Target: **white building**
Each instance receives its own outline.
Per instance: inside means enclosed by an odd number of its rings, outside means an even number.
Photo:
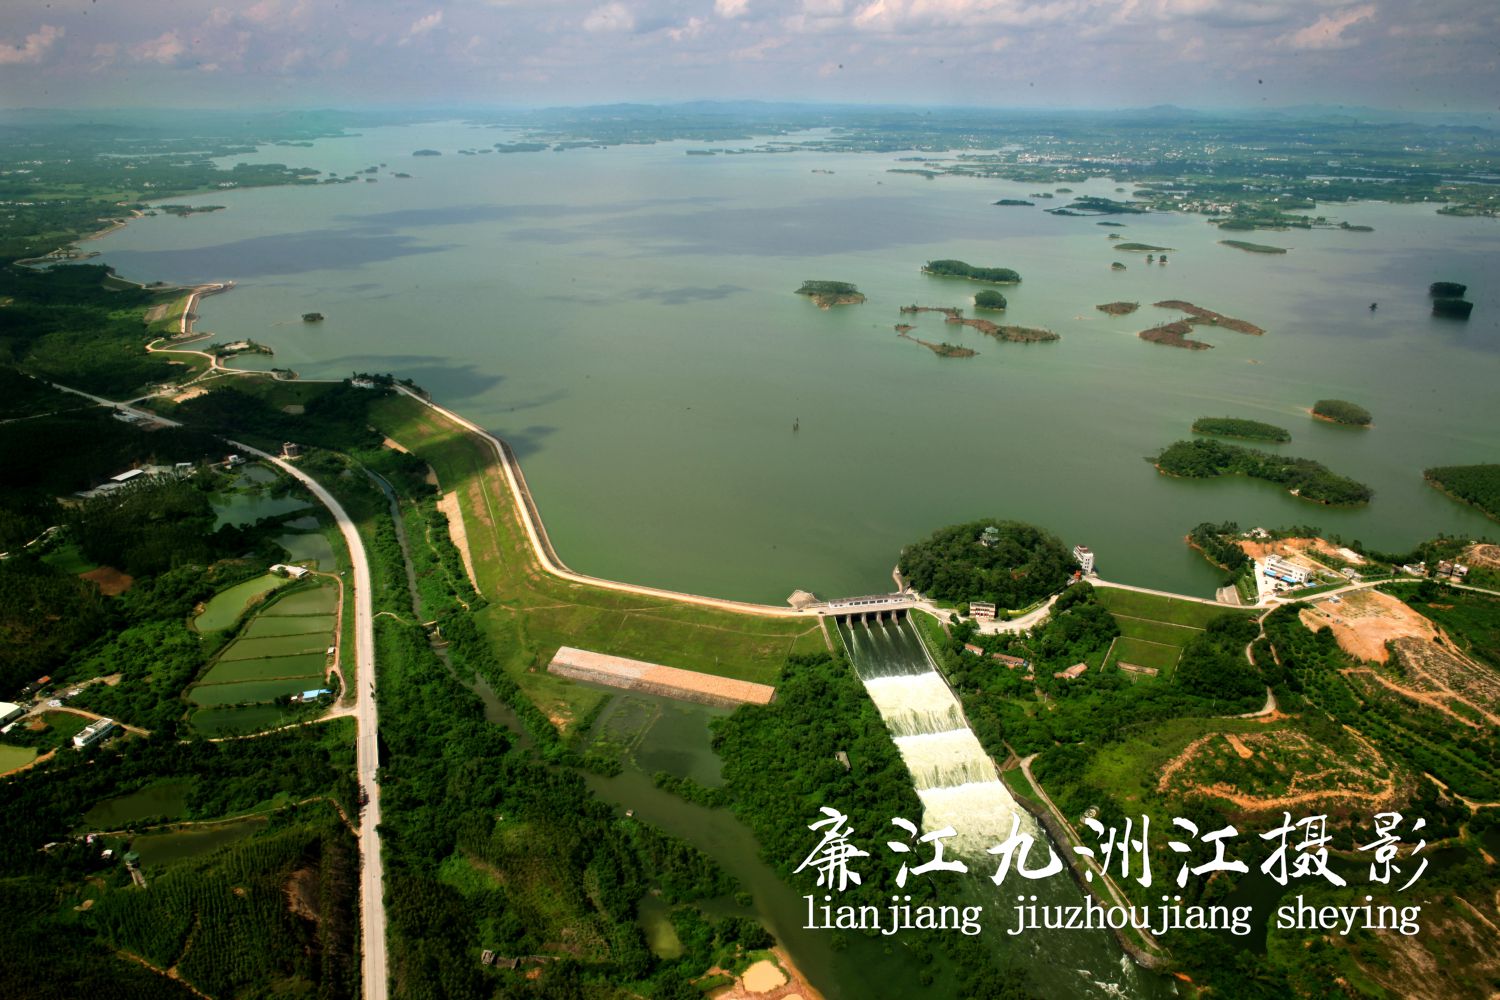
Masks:
[[[988,602],[980,602],[976,601],[970,603],[969,607],[971,616],[976,619],[980,619],[995,620],[997,612],[996,604]]]
[[[20,706],[13,703],[5,702],[0,702],[0,725],[3,725],[25,713],[25,709]]]
[[[97,742],[112,732],[115,727],[114,720],[107,718],[101,718],[87,726],[73,737],[73,743],[76,749],[83,749]]]
[[[1095,556],[1089,547],[1081,545],[1076,545],[1073,549],[1073,553],[1075,560],[1079,563],[1085,575],[1094,575]]]
[[[1265,575],[1294,585],[1301,585],[1310,582],[1313,577],[1313,570],[1297,565],[1275,554],[1271,554],[1265,559],[1263,571]]]
[[[271,573],[288,577],[295,580],[299,580],[307,576],[311,572],[308,568],[296,565],[280,564],[274,564],[269,569]]]

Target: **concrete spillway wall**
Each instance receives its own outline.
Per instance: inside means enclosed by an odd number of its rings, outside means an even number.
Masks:
[[[741,704],[768,704],[776,691],[770,686],[563,646],[549,663],[548,671],[555,675],[617,688],[731,708]]]

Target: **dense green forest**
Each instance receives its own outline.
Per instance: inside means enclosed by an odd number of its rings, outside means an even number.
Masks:
[[[1475,505],[1492,518],[1500,519],[1500,464],[1481,464],[1479,465],[1436,467],[1423,471],[1427,481],[1455,497]]]
[[[922,269],[924,273],[938,276],[957,277],[992,283],[1005,284],[1019,283],[1022,279],[1017,272],[1009,268],[999,267],[983,267],[971,265],[963,261],[950,259],[927,261]]]
[[[1218,524],[1206,522],[1196,526],[1189,534],[1190,543],[1202,551],[1211,562],[1231,572],[1237,571],[1251,563],[1250,558],[1236,542],[1240,527],[1235,521]]]
[[[1192,432],[1200,434],[1272,442],[1287,442],[1292,439],[1289,431],[1278,426],[1249,419],[1225,417],[1220,418],[1203,417],[1193,421]]]
[[[797,294],[812,296],[822,295],[833,296],[858,294],[857,286],[849,282],[826,280],[805,280],[799,288]]]
[[[1021,609],[1063,588],[1078,565],[1060,539],[1042,529],[1016,521],[986,519],[942,528],[923,541],[906,546],[901,552],[898,567],[907,584],[934,600],[960,602],[979,600],[990,601],[1005,609]]]
[[[1436,281],[1429,286],[1429,295],[1433,298],[1461,298],[1467,293],[1467,285],[1461,283],[1445,281]]]
[[[1357,505],[1367,503],[1373,496],[1373,490],[1368,486],[1332,472],[1320,463],[1307,459],[1276,455],[1209,440],[1187,440],[1173,443],[1156,458],[1155,465],[1164,474],[1189,478],[1209,478],[1231,475],[1243,475],[1268,481],[1285,487],[1301,498],[1334,505]]]
[[[1004,295],[995,290],[987,289],[976,293],[974,297],[974,304],[976,308],[990,310],[1004,310],[1007,306],[1007,301]]]
[[[1313,414],[1333,422],[1357,426],[1367,426],[1373,421],[1369,411],[1360,405],[1345,400],[1323,399],[1316,402],[1312,408]]]

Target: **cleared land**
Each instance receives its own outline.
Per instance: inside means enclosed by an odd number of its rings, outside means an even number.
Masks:
[[[1121,636],[1115,640],[1105,666],[1124,663],[1156,670],[1156,677],[1162,680],[1169,680],[1181,655],[1181,646]],[[1142,677],[1151,677],[1151,674],[1138,674]]]
[[[1098,586],[1096,592],[1100,603],[1117,616],[1125,616],[1201,629],[1220,615],[1227,613],[1251,613],[1244,610],[1226,606],[1220,606],[1103,586]]]
[[[565,646],[557,651],[548,668],[553,674],[623,689],[661,695],[714,705],[768,704],[774,695],[774,687],[615,656],[606,655]]]
[[[1330,627],[1343,650],[1361,660],[1385,663],[1391,658],[1386,643],[1406,636],[1429,642],[1438,635],[1437,630],[1429,620],[1397,598],[1372,589],[1347,593],[1338,604],[1322,600],[1301,612],[1301,621],[1311,630]]]
[[[606,653],[765,684],[774,683],[789,654],[825,649],[822,630],[815,620],[742,614],[562,580],[545,572],[536,560],[502,469],[488,443],[415,400],[400,395],[377,403],[374,416],[382,431],[432,465],[443,491],[456,492],[477,584],[490,605],[474,615],[475,622],[490,636],[507,672],[542,710],[564,727],[603,700],[604,693],[546,673],[546,666],[561,645],[580,646]]]

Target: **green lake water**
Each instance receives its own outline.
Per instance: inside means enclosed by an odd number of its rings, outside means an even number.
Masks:
[[[1291,253],[1256,255],[1217,245],[1226,234],[1189,215],[1126,216],[1123,230],[989,203],[1033,191],[1037,185],[888,174],[899,153],[686,157],[684,144],[486,156],[452,155],[508,136],[452,123],[379,129],[299,150],[269,149],[253,157],[346,172],[385,161],[380,183],[222,193],[222,213],[142,219],[90,246],[125,274],[144,280],[236,280],[234,292],[203,300],[201,325],[220,339],[250,337],[275,347],[277,363],[314,378],[370,369],[404,375],[515,445],[559,553],[581,572],[705,593],[779,602],[796,586],[831,595],[887,589],[900,545],[952,521],[994,514],[1033,521],[1095,549],[1105,578],[1207,594],[1218,574],[1181,543],[1186,530],[1205,519],[1267,525],[1306,523],[1390,550],[1438,533],[1496,534],[1495,524],[1424,485],[1421,469],[1438,464],[1500,461],[1500,291],[1495,280],[1500,221],[1436,217],[1432,206],[1328,205],[1319,211],[1376,232],[1304,231],[1250,234]],[[1336,511],[1298,500],[1260,481],[1167,481],[1143,462],[1206,414],[1270,420],[1293,431],[1284,453],[1315,458],[1377,490],[1368,508]],[[1002,344],[923,313],[915,335],[976,348],[973,360],[944,360],[892,333],[901,304],[967,305],[978,284],[922,276],[921,263],[941,256],[1019,269],[1005,322],[1054,328],[1064,339],[1048,345]],[[1186,351],[1140,342],[1136,331],[1178,315],[1149,305],[1180,298],[1266,327],[1264,338],[1199,328],[1216,350]],[[1437,278],[1469,283],[1475,317],[1465,324],[1431,319],[1426,285]],[[824,312],[791,292],[807,277],[856,281],[870,301]],[[1350,398],[1374,411],[1375,427],[1361,431],[1314,422],[1304,410],[1320,397]],[[1108,234],[1174,248],[1165,267],[1111,248]],[[1144,303],[1134,316],[1106,317],[1093,306],[1120,298]],[[1072,184],[1079,194],[1115,195],[1114,183]],[[308,309],[328,317],[314,326],[299,321]],[[422,146],[448,155],[412,159]]]
[[[101,829],[114,829],[129,823],[158,818],[170,820],[187,815],[187,798],[194,784],[189,778],[154,783],[131,793],[97,802],[84,815],[84,820],[89,826]]]
[[[174,863],[202,855],[249,837],[267,825],[268,819],[258,816],[226,822],[180,828],[175,830],[141,835],[132,840],[131,849],[138,853],[143,866]]]

